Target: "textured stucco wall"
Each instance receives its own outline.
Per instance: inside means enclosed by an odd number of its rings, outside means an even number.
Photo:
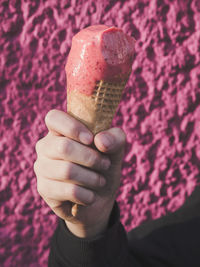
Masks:
[[[33,172],[33,163],[36,157],[34,147],[37,140],[47,133],[44,123],[44,117],[48,110],[55,108],[66,110],[66,99],[64,67],[71,43],[72,36],[84,27],[94,24],[116,25],[137,39],[135,59],[131,76],[113,124],[123,128],[127,135],[127,147],[123,165],[121,185],[118,198],[121,209],[122,221],[127,230],[140,224],[145,221],[157,218],[180,207],[198,184],[200,179],[200,2],[184,0],[174,1],[167,0],[91,1],[39,1],[1,0],[0,5],[0,127],[0,255],[0,266],[5,267],[31,267],[46,266],[49,249],[49,242],[57,223],[57,219],[36,191],[36,179]]]

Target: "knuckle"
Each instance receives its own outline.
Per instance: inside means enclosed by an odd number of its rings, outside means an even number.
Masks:
[[[71,152],[71,148],[72,146],[70,141],[66,139],[62,140],[61,139],[58,143],[57,148],[57,152],[58,150],[59,155],[64,156],[69,155]]]
[[[75,121],[71,121],[71,122],[68,129],[69,135],[74,137],[78,139],[79,135],[79,129],[77,123]]]
[[[43,196],[43,187],[39,179],[37,179],[37,190],[40,196]]]
[[[125,135],[124,131],[121,130],[121,141],[122,145],[125,145],[126,141],[126,133]]]
[[[100,187],[99,186],[102,184],[100,182],[101,178],[100,174],[96,173],[94,180],[94,186]]]
[[[115,134],[116,138],[120,141],[118,141],[122,147],[123,146],[124,146],[126,142],[126,136],[125,132],[121,129],[119,128],[115,128]]]
[[[72,167],[73,167],[72,163],[68,162],[66,162],[65,166],[63,168],[63,178],[68,180],[72,179]]]
[[[35,146],[36,153],[38,154],[41,148],[42,144],[42,139],[38,140]]]
[[[76,185],[72,185],[71,190],[71,195],[72,199],[79,200],[79,187]]]
[[[33,165],[33,169],[35,173],[36,175],[38,171],[38,161],[36,160]]]
[[[48,122],[51,122],[54,118],[54,117],[57,112],[54,108],[53,110],[51,110],[46,114],[45,119],[45,123],[48,124],[50,123]]]
[[[98,155],[97,154],[93,152],[93,154],[91,151],[89,154],[88,152],[87,161],[88,166],[93,167],[97,164],[98,160]]]
[[[115,128],[116,130],[116,135],[120,136],[121,138],[126,139],[126,136],[124,131],[120,128]]]

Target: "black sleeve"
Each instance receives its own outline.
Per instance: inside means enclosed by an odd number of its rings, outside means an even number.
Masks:
[[[185,267],[200,267],[200,187],[197,187],[196,189],[181,208],[175,212],[156,220],[144,224],[132,230],[128,235],[130,254],[134,255],[143,266],[166,267],[170,266]]]
[[[126,233],[124,229],[119,220],[119,210],[117,205],[115,202],[110,218],[109,225],[107,231],[103,234],[93,239],[79,238],[73,235],[67,228],[63,220],[59,219],[59,224],[54,234],[52,239],[48,265],[50,267],[119,267],[133,267],[137,267],[140,265],[133,265],[133,261],[129,259],[128,249],[128,245]]]
[[[183,267],[200,267],[200,192],[199,187],[179,210],[160,219],[146,223],[134,229],[127,235],[119,220],[119,210],[116,202],[111,214],[109,226],[105,233],[93,239],[83,239],[76,237],[69,232],[63,220],[59,219],[59,224],[52,238],[51,247],[49,258],[49,267],[121,267],[168,267],[172,266]]]

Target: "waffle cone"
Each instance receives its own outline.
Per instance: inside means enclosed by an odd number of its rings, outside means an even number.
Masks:
[[[68,113],[80,121],[89,128],[89,129],[93,134],[97,134],[99,132],[110,128],[111,123],[117,109],[119,103],[121,99],[122,93],[126,84],[127,80],[125,80],[119,83],[111,83],[101,80],[96,83],[96,85],[92,95],[90,96],[83,94],[76,90],[68,91],[67,94],[67,105]],[[77,204],[72,204],[71,212],[73,216],[77,218],[82,207]]]
[[[75,90],[69,91],[67,93],[67,105],[68,113],[80,121],[88,127],[94,135],[95,134],[106,129],[110,128],[111,123],[114,116],[122,95],[123,90],[126,84],[126,80],[119,83],[112,83],[101,80],[96,83],[96,85],[93,93],[90,97]]]

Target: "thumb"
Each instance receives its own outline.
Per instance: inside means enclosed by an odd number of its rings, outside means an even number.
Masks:
[[[119,128],[111,128],[109,129],[101,132],[96,135],[94,139],[94,143],[97,148],[99,151],[110,155],[111,159],[115,160],[119,159],[121,160],[124,150],[126,140],[126,136],[124,132],[124,131]]]

